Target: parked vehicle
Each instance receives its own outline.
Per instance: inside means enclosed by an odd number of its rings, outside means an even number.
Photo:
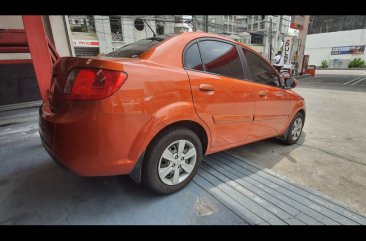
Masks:
[[[68,169],[82,176],[103,176],[129,174],[135,181],[144,183],[155,192],[163,194],[176,192],[188,184],[197,172],[203,156],[245,144],[272,137],[281,138],[286,145],[296,143],[301,133],[305,118],[305,104],[303,98],[290,89],[296,87],[297,81],[291,78],[284,79],[267,61],[254,50],[248,46],[214,34],[193,32],[159,36],[141,40],[99,58],[63,57],[55,64],[47,101],[40,107],[39,130],[44,147],[57,162]]]

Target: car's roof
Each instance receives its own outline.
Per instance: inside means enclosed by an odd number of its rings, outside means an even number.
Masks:
[[[159,35],[154,38],[165,38],[162,42],[149,49],[139,56],[141,59],[169,66],[181,68],[183,67],[183,59],[182,54],[184,49],[188,43],[196,39],[201,38],[213,38],[225,40],[234,43],[239,44],[245,47],[253,50],[250,46],[231,40],[233,39],[228,38],[215,34],[203,32],[182,32],[184,33],[173,34]]]

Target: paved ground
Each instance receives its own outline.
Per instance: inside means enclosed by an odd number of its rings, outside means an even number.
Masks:
[[[80,177],[65,171],[55,164],[45,151],[40,141],[38,131],[38,117],[36,108],[0,112],[0,224],[247,224],[248,222],[223,205],[197,185],[193,183],[181,192],[168,196],[159,196],[152,193],[142,186],[137,184],[127,176],[88,178]]]
[[[301,186],[305,186],[322,192],[343,202],[353,209],[365,214],[366,210],[366,104],[366,76],[344,75],[319,75],[315,78],[308,78],[301,80],[299,86],[293,90],[305,97],[307,106],[307,115],[304,129],[298,144],[293,146],[283,146],[275,140],[267,140],[232,149],[230,151],[279,174],[285,176]]]
[[[277,225],[282,224],[300,225],[309,224],[323,224],[332,225],[341,224],[348,225],[361,224],[366,225],[366,217],[360,215],[346,208],[341,204],[333,199],[328,197],[321,193],[295,185],[290,181],[285,178],[279,178],[276,174],[241,157],[225,152],[221,152],[206,157],[194,181],[239,215],[242,215],[251,224],[273,224]]]
[[[48,156],[41,145],[38,134],[37,110],[33,108],[0,112],[0,224],[244,224],[366,224],[366,217],[357,213],[366,214],[366,130],[363,126],[366,115],[365,88],[361,81],[352,85],[359,76],[328,76],[320,78],[309,78],[301,80],[300,86],[294,89],[307,99],[307,118],[303,134],[298,145],[284,146],[273,140],[267,140],[232,149],[206,158],[193,182],[180,192],[169,196],[158,196],[132,181],[128,176],[121,177],[82,178],[62,170]]]
[[[23,110],[14,110],[0,113],[0,141],[1,145],[0,162],[0,224],[244,224],[348,224],[366,224],[366,218],[350,210],[335,200],[317,192],[297,186],[267,170],[255,165],[249,161],[223,152],[206,157],[194,181],[182,191],[168,196],[158,196],[132,181],[128,176],[118,177],[82,178],[67,172],[57,166],[45,152],[39,140],[36,107]]]

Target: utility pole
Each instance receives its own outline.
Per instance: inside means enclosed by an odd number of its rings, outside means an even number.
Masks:
[[[302,73],[303,71],[303,59],[305,47],[306,40],[309,24],[310,17],[309,15],[305,15],[304,18],[304,22],[303,29],[299,31],[300,46],[298,58],[299,62],[298,70]]]
[[[197,31],[197,24],[196,15],[192,15],[192,28],[193,32]]]
[[[270,17],[270,21],[269,32],[269,60],[272,60],[272,17]]]
[[[274,47],[275,51],[278,51],[280,46],[279,45],[282,40],[282,37],[280,42],[278,38],[282,36],[281,29],[282,31],[282,23],[283,15],[279,15],[279,24],[277,25],[275,37],[275,42]],[[277,21],[278,23],[278,20]]]
[[[205,20],[205,32],[208,32],[208,15],[206,15]]]

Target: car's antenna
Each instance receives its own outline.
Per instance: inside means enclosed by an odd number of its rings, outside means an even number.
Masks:
[[[153,37],[155,38],[156,34],[147,22],[146,20],[143,20],[153,33]]]

